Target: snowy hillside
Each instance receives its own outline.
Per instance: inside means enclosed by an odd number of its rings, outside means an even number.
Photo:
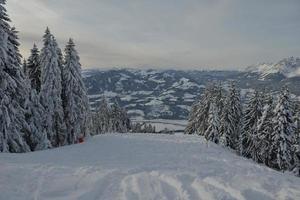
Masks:
[[[266,63],[248,67],[246,71],[247,71],[260,74],[262,79],[263,79],[270,75],[275,74],[279,74],[283,75],[288,78],[300,76],[300,58],[289,57],[289,58],[282,59],[282,60],[277,63],[273,64],[273,63],[268,64]]]
[[[131,135],[123,135],[104,135],[98,136],[82,144],[69,146],[51,150],[24,154],[0,154],[0,199],[21,200],[41,199],[54,200],[86,200],[97,199],[106,200],[165,199],[196,200],[201,199],[205,200],[216,199],[237,199],[241,200],[248,199],[268,199],[300,199],[300,178],[280,173],[237,156],[230,152],[214,144],[207,144],[198,136],[168,135],[141,135],[137,134]]]

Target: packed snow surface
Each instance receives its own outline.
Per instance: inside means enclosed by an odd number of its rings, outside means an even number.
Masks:
[[[121,134],[117,135],[112,134],[98,136],[89,139],[85,143],[56,149],[25,154],[0,154],[0,200],[36,200],[40,199],[47,200],[53,199],[58,200],[95,200],[116,200],[120,199],[129,200],[141,199],[146,200],[164,200],[168,199],[175,200],[201,199],[205,200],[216,199],[251,199],[255,200],[272,199],[300,199],[300,178],[287,174],[283,174],[259,165],[249,160],[237,156],[233,153],[214,144],[207,143],[201,138],[196,136],[170,135]]]

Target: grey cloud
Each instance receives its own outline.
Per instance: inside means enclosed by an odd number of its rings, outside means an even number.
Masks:
[[[134,67],[149,66],[171,68],[218,68],[227,69],[246,66],[254,63],[275,61],[286,56],[299,56],[300,50],[299,42],[300,28],[300,2],[296,0],[283,1],[279,0],[255,0],[251,1],[225,0],[156,0],[150,1],[140,0],[27,0],[10,0],[8,6],[13,22],[20,31],[22,46],[22,53],[26,56],[33,43],[41,40],[45,27],[49,26],[60,42],[61,47],[69,37],[74,38],[81,56],[82,64],[88,67],[113,67],[117,66]]]

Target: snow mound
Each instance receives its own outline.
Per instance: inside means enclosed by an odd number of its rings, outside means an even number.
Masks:
[[[261,78],[263,79],[269,75],[278,73],[283,75],[288,78],[300,76],[300,58],[289,57],[282,60],[277,63],[274,64],[270,63],[266,63],[248,67],[246,70],[246,71],[254,73],[258,73],[261,74]]]
[[[112,134],[94,137],[85,143],[51,150],[24,154],[0,154],[0,199],[22,200],[37,199],[74,200],[78,199],[83,200],[99,199],[104,200],[120,199],[127,200],[141,199],[146,200],[155,199],[186,200],[201,199],[205,200],[216,199],[300,199],[300,179],[287,174],[283,174],[259,165],[235,155],[231,152],[211,143],[207,144],[202,138],[195,136],[173,135],[156,135],[134,134],[116,135]]]

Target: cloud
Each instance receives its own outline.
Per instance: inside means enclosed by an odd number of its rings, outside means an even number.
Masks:
[[[300,50],[299,44],[300,22],[300,2],[296,0],[285,1],[275,0],[261,1],[257,0],[249,1],[227,0],[162,0],[85,0],[10,0],[8,4],[9,13],[20,33],[22,46],[21,51],[26,57],[33,42],[40,43],[41,37],[46,26],[50,27],[62,46],[69,37],[74,38],[81,56],[82,64],[88,67],[113,67],[117,66],[134,67],[148,66],[170,68],[219,68],[226,69],[246,66],[258,62],[266,62],[278,60],[285,56],[299,56]]]

